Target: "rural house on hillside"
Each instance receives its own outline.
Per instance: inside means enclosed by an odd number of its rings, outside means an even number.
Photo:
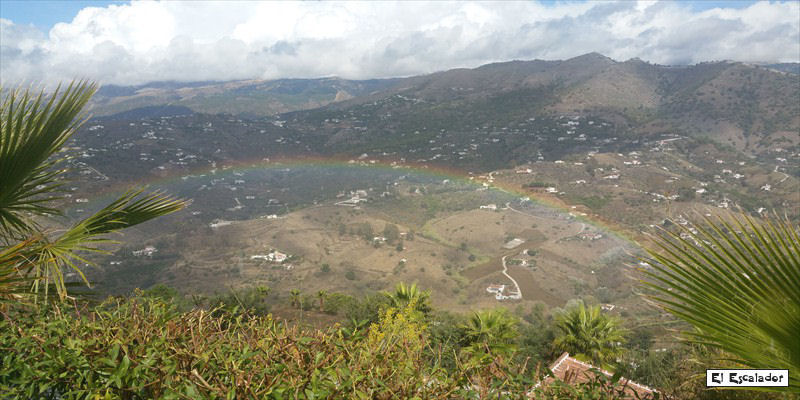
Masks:
[[[592,369],[609,377],[613,377],[612,373],[572,357],[566,352],[565,352],[549,367],[555,377],[566,383],[583,383],[591,381],[593,376]],[[616,383],[624,391],[626,399],[643,399],[652,398],[656,392],[656,390],[629,380],[623,377]],[[553,381],[553,378],[548,378],[541,382],[537,383],[536,388],[543,384],[546,385]]]

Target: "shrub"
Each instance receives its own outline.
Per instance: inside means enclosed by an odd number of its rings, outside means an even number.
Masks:
[[[129,301],[112,300],[91,311],[53,309],[34,318],[0,321],[0,349],[4,355],[0,370],[0,389],[6,398],[59,398],[66,399],[103,397],[137,399],[164,398],[308,398],[354,397],[375,398],[409,397],[429,392],[444,393],[455,389],[454,384],[442,371],[424,367],[422,352],[423,338],[414,347],[404,346],[423,326],[405,321],[403,313],[387,312],[367,341],[356,338],[348,340],[334,330],[305,330],[278,322],[270,316],[256,317],[196,310],[186,313],[178,313],[173,306],[157,299],[137,297]]]
[[[345,278],[349,280],[354,280],[356,279],[356,275],[354,271],[352,270],[348,270],[345,274]]]
[[[49,308],[22,314],[9,314],[0,321],[0,390],[5,398],[54,398],[65,399],[110,398],[134,399],[205,398],[251,399],[272,398],[369,398],[373,399],[418,398],[434,399],[525,398],[533,386],[545,376],[528,371],[526,362],[513,362],[501,356],[453,358],[454,345],[461,336],[454,320],[437,328],[435,342],[430,341],[426,319],[412,301],[402,308],[384,307],[372,324],[359,323],[347,328],[307,329],[288,325],[269,316],[256,316],[246,312],[233,314],[220,309],[179,312],[175,306],[155,296],[143,297],[139,296],[128,299],[110,299],[94,308]],[[565,385],[557,380],[535,390],[536,398],[557,399],[568,393],[571,399],[617,399],[613,380],[600,377],[586,384]],[[364,304],[382,305],[377,296]],[[325,305],[336,303],[336,297],[331,295]]]

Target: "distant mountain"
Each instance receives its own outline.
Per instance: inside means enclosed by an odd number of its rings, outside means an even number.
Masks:
[[[797,142],[800,124],[800,80],[796,76],[765,67],[733,62],[715,62],[686,66],[667,66],[651,64],[637,59],[618,62],[595,52],[564,61],[515,61],[491,64],[472,69],[458,69],[404,79],[383,91],[337,103],[318,109],[292,113],[291,117],[303,125],[302,129],[327,129],[331,144],[347,145],[373,143],[379,148],[383,136],[425,129],[465,131],[465,135],[493,127],[507,127],[534,118],[553,118],[559,116],[592,116],[611,122],[619,133],[638,135],[675,134],[709,138],[742,150],[761,151],[775,141]],[[349,119],[353,114],[360,117],[354,127],[320,123],[324,121]],[[370,130],[371,135],[359,135],[354,129]]]
[[[800,74],[800,63],[778,63],[774,64],[767,64],[763,65],[764,67],[784,72],[795,74]]]
[[[255,80],[220,82],[211,81],[182,83],[178,82],[157,82],[136,86],[103,85],[92,100],[91,109],[94,115],[103,116],[154,105],[170,105],[187,107],[195,112],[215,114],[222,113],[254,117],[272,115],[285,112],[319,107],[338,101],[364,95],[387,88],[394,83],[394,79],[351,81],[335,78],[324,78],[320,79],[285,79],[269,81]]]
[[[462,135],[463,141],[492,129],[508,128],[537,118],[541,121],[566,116],[590,117],[607,122],[614,130],[608,134],[643,137],[661,134],[673,134],[707,138],[755,154],[778,144],[798,145],[800,126],[800,78],[788,72],[798,64],[757,65],[723,61],[686,66],[668,66],[652,64],[636,59],[619,62],[597,53],[589,53],[572,59],[549,61],[540,60],[493,63],[472,69],[456,69],[407,78],[356,81],[333,78],[180,83],[162,82],[133,87],[104,86],[93,100],[93,115],[108,115],[135,110],[133,115],[176,110],[215,114],[221,113],[253,118],[272,116],[289,121],[289,126],[330,147],[323,150],[344,152],[381,150],[429,142],[433,131]],[[157,106],[162,109],[143,108]]]
[[[184,106],[168,105],[163,105],[159,106],[148,106],[137,108],[103,117],[99,117],[99,119],[111,119],[128,120],[154,118],[191,115],[195,112],[189,108]]]

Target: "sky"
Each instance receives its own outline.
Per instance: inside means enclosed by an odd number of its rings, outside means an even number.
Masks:
[[[595,51],[620,61],[635,58],[658,64],[680,65],[722,60],[750,62],[800,62],[800,1],[626,1],[381,2],[133,1],[30,1],[0,0],[0,80],[3,84],[38,83],[49,84],[83,77],[105,84],[131,85],[164,80],[189,81],[250,79],[305,78],[336,76],[353,80],[416,75],[460,67],[475,67],[491,62],[538,59],[566,59]]]

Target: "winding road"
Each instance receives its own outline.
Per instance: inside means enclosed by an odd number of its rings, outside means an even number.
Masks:
[[[520,288],[516,280],[507,273],[507,267],[506,260],[507,256],[503,256],[501,260],[502,260],[503,271],[502,272],[514,285],[516,289],[516,293],[520,294],[519,295],[519,298],[521,301],[522,297],[522,293]]]
[[[504,275],[514,284],[517,294],[518,292],[521,300],[522,298],[522,294],[521,289],[517,282],[508,272],[506,261],[507,256],[503,256],[501,259],[503,268],[502,273]],[[519,210],[512,207],[510,203],[506,203],[506,208],[514,212],[531,217],[538,218],[544,220],[548,220],[548,218],[542,217]],[[561,236],[561,238],[566,237],[577,235],[584,231],[586,228],[586,224],[581,221],[574,221],[571,225],[576,223],[579,224],[579,228],[577,232],[573,234],[568,234]]]

